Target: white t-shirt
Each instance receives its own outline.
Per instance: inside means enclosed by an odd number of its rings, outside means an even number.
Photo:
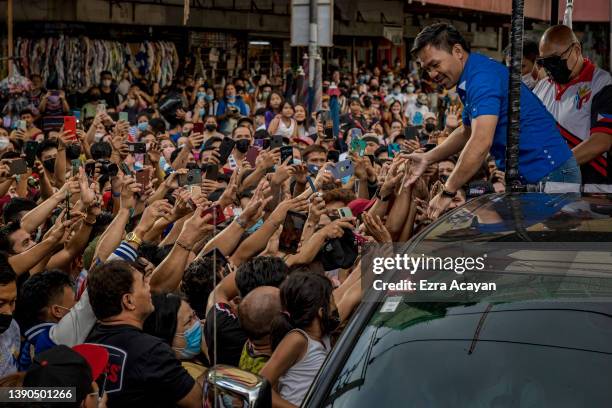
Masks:
[[[425,105],[418,106],[417,104],[409,104],[406,109],[406,117],[408,117],[410,121],[410,125],[417,126],[423,125],[424,121],[424,115],[429,112],[430,112],[429,108]]]

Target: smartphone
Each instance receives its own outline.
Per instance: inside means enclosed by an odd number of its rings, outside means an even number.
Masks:
[[[226,220],[226,218],[221,208],[218,204],[215,205],[209,208],[202,213],[202,217],[206,216],[208,214],[213,214],[213,218],[211,222],[209,223],[212,225],[218,225],[222,223]]]
[[[388,145],[388,154],[389,158],[394,158],[396,154],[397,152],[398,154],[401,150],[401,149],[400,145],[396,143],[393,143]]]
[[[351,140],[357,139],[361,139],[361,138],[363,135],[363,133],[361,129],[357,128],[353,128],[349,130],[349,135],[351,138]]]
[[[133,154],[145,154],[147,150],[146,147],[146,143],[136,142],[134,143],[126,143],[128,144],[129,152]]]
[[[284,222],[282,231],[279,240],[279,249],[287,253],[296,253],[299,245],[304,227],[306,222],[307,216],[298,212],[288,211]]]
[[[25,120],[21,120],[17,121],[17,128],[22,130],[25,131],[27,130],[27,124]]]
[[[339,179],[340,180],[346,177],[353,176],[354,170],[353,163],[349,160],[345,160],[335,164],[335,165],[331,167],[331,171],[335,179]]]
[[[319,166],[313,165],[314,164],[309,164],[308,166],[307,164],[308,172],[313,175],[317,175],[320,169]]]
[[[209,164],[206,166],[206,170],[205,179],[210,180],[217,181],[219,172],[219,169],[217,165],[213,164]]]
[[[24,148],[24,152],[26,156],[25,160],[26,160],[28,167],[32,168],[36,159],[36,154],[38,147],[39,143],[35,141],[29,140],[31,141],[27,141]]]
[[[265,140],[263,139],[255,139],[253,145],[254,146],[260,147],[261,149],[265,149],[264,144],[265,144]],[[268,146],[269,148],[269,143]]]
[[[336,163],[339,161],[340,152],[333,150],[329,150],[327,156],[327,161],[330,161]]]
[[[306,179],[313,193],[316,193],[317,191],[317,190],[313,181],[311,177],[310,176],[306,176]]]
[[[409,125],[404,130],[404,135],[407,141],[408,140],[418,140],[418,130],[416,127]]]
[[[105,388],[107,379],[107,373],[103,372],[96,380],[99,389],[98,394],[99,399],[102,399],[105,392]]]
[[[136,172],[136,180],[141,186],[141,191],[145,191],[144,190],[149,183],[150,181],[150,169],[143,169]]]
[[[27,164],[25,160],[20,158],[16,159],[14,159],[10,161],[9,165],[10,171],[10,175],[14,175],[25,174],[27,171]]]
[[[219,147],[219,154],[220,164],[223,165],[226,163],[235,145],[235,141],[229,137],[225,137],[222,141],[220,146]]]
[[[65,207],[66,211],[65,214],[65,218],[66,220],[70,220],[71,216],[70,215],[70,199],[71,195],[69,190],[66,195],[65,202]]]
[[[341,218],[349,218],[353,217],[353,215],[351,209],[348,207],[342,207],[337,210],[340,219]]]
[[[115,122],[117,122],[119,120],[119,116],[117,112],[112,112],[108,113],[109,117]]]
[[[284,143],[283,142],[283,137],[279,135],[274,135],[276,136],[272,136],[270,143],[270,148],[271,150],[282,147]]]
[[[195,185],[200,185],[202,181],[201,174],[201,169],[197,168],[189,169],[188,173],[179,175],[178,182],[179,186]]]
[[[198,122],[200,123],[194,123],[193,128],[193,133],[198,133],[202,134],[204,131],[204,123],[202,122]]]
[[[224,268],[227,264],[228,263],[227,259],[219,249],[216,247],[204,254],[203,257],[207,257],[213,259],[213,262],[215,262],[222,268]]]
[[[125,162],[121,162],[119,166],[121,170],[125,175],[130,176],[132,175],[132,172],[129,168]]]
[[[78,176],[79,174],[80,164],[81,166],[80,160],[76,159],[75,160],[71,160],[71,171],[72,176]]]
[[[99,113],[105,113],[106,111],[106,103],[103,99],[102,101],[98,101],[98,103],[96,106],[96,112]]]
[[[437,147],[437,144],[433,143],[426,143],[424,147],[425,152],[427,152]]]
[[[129,116],[127,112],[119,112],[118,116],[118,120],[124,121],[128,122],[129,120]]]
[[[95,169],[96,163],[94,162],[90,162],[85,164],[85,169],[86,175],[90,178],[92,178],[95,174]]]
[[[72,116],[65,116],[64,119],[64,125],[63,130],[67,132],[70,132],[73,136],[73,140],[77,139],[76,135],[77,125],[76,121],[76,117]]]
[[[250,146],[249,149],[246,154],[246,160],[250,163],[253,168],[255,168],[256,164],[256,160],[260,152],[260,148],[256,146]],[[281,151],[281,158],[282,156],[282,149]]]
[[[288,165],[292,165],[294,164],[293,159],[293,147],[291,146],[284,146],[280,148],[281,158],[281,163],[284,163],[287,159],[291,159],[288,161]]]
[[[358,139],[352,139],[351,142],[351,151],[356,152],[361,157],[364,155],[367,144],[364,140]]]

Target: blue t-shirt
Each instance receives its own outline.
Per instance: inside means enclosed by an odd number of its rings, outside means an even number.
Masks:
[[[509,72],[506,66],[478,53],[470,53],[457,86],[457,92],[464,105],[462,118],[464,125],[471,126],[471,121],[481,115],[496,115],[498,120],[490,153],[494,156],[497,166],[500,170],[505,170],[505,154],[508,120],[508,102]],[[554,119],[541,102],[525,85],[521,82],[521,97],[519,158],[519,173],[523,182],[536,183],[563,164],[571,157],[572,153],[556,126]]]
[[[33,360],[33,357],[57,345],[50,339],[49,330],[56,324],[54,323],[45,322],[45,323],[38,324],[25,331],[24,335],[25,339],[22,345],[20,355],[19,354],[18,366],[20,371],[26,371],[30,366]]]

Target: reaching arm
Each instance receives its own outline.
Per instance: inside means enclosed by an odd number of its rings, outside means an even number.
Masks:
[[[49,198],[24,215],[21,221],[21,227],[29,233],[34,232],[40,225],[44,224],[56,207],[64,200],[67,188],[67,184],[64,184],[61,190],[55,193]]]
[[[455,154],[463,149],[469,139],[472,132],[470,127],[462,126],[453,131],[446,141],[427,153],[429,163],[435,163]]]
[[[461,188],[476,172],[485,160],[492,144],[495,131],[498,121],[498,117],[494,115],[482,115],[472,120],[472,135],[466,145],[461,154],[454,170],[446,182],[445,187],[448,191],[454,192]],[[440,146],[445,146],[455,133],[454,131],[450,138]]]

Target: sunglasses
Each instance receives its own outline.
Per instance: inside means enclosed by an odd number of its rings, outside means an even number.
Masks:
[[[548,66],[557,65],[562,58],[576,43],[574,42],[564,51],[559,55],[553,55],[546,57],[538,57],[535,61],[538,66],[546,68]]]

